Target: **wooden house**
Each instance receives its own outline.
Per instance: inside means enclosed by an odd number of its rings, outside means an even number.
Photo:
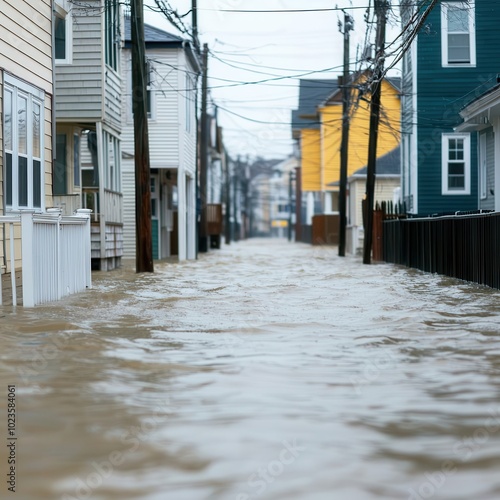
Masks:
[[[120,55],[122,34],[119,0],[88,0],[84,2],[73,2],[69,0],[55,0],[55,74],[56,160],[54,166],[54,202],[69,214],[81,206],[92,210],[92,261],[94,269],[109,270],[119,266],[123,252],[123,225],[121,163],[122,83]],[[82,155],[90,159],[82,170]]]
[[[426,7],[417,10],[415,2],[406,0],[401,3],[402,25],[415,27],[421,24],[416,36],[403,58],[402,79],[402,196],[410,213],[424,215],[476,210],[482,206],[492,206],[491,192],[479,180],[479,151],[483,148],[483,156],[490,154],[484,151],[491,139],[492,128],[484,129],[485,141],[479,145],[476,131],[469,127],[457,128],[463,120],[460,113],[464,106],[490,89],[496,82],[496,75],[500,66],[500,54],[496,48],[498,22],[500,18],[500,5],[495,0],[467,1],[439,1],[423,23],[418,23]],[[405,29],[406,36],[410,36],[414,29]]]
[[[148,121],[151,179],[153,258],[160,259],[175,256],[180,260],[195,258],[196,253],[196,81],[201,68],[197,55],[188,41],[152,26],[145,25],[146,54],[148,69]],[[125,43],[121,55],[123,71],[122,92],[124,98],[122,104],[122,125],[124,233],[124,254],[126,258],[135,258],[136,247],[135,226],[135,189],[132,96],[130,20],[125,18]]]

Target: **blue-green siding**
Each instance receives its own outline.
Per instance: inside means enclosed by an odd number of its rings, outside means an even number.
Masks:
[[[500,50],[498,50],[500,14],[500,5],[497,0],[478,0],[475,4],[476,34],[476,50],[477,64],[475,68],[462,67],[458,68],[443,68],[441,60],[441,7],[439,3],[428,18],[418,37],[417,107],[418,113],[418,213],[423,215],[461,210],[473,210],[478,208],[478,156],[477,133],[471,133],[471,195],[442,195],[442,184],[441,139],[442,133],[451,133],[462,120],[458,113],[464,106],[496,84],[496,75],[500,67]]]
[[[153,259],[156,259],[155,260],[159,258],[159,226],[158,222],[160,222],[156,219],[152,219],[152,239],[153,255]]]

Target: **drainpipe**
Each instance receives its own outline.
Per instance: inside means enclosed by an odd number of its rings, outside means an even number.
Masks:
[[[51,105],[52,131],[52,150],[51,173],[53,180],[54,170],[54,166],[56,155],[56,140],[57,134],[56,121],[57,123],[56,114],[56,75],[55,52],[55,25],[54,21],[55,13],[55,0],[52,0],[52,15],[51,19],[52,47],[52,101]],[[42,206],[45,207],[45,201],[42,199]],[[43,165],[43,170],[45,173],[45,165]],[[43,191],[45,195],[45,190],[43,190]],[[53,189],[53,182],[52,187]]]

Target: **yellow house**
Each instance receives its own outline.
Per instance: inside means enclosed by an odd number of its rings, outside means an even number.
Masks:
[[[296,222],[302,226],[310,226],[312,222],[312,217],[318,208],[322,189],[321,156],[321,129],[318,114],[317,106],[328,98],[338,87],[337,79],[324,79],[320,80],[310,79],[300,79],[298,109],[292,111],[292,134],[297,146],[296,156],[300,158],[301,185],[302,199],[307,207],[303,216]],[[304,229],[301,233],[304,237],[308,232]],[[308,241],[307,235],[303,241]]]
[[[338,185],[333,185],[340,180],[340,149],[342,134],[342,90],[338,88],[318,109],[320,125],[321,144],[320,149],[321,165],[319,182],[321,191],[325,193],[324,202],[324,212],[337,211],[338,205]],[[348,152],[348,176],[367,164],[369,135],[370,103],[371,96],[363,93],[367,76],[364,72],[352,82],[353,89],[351,98],[349,143]],[[400,142],[400,92],[398,88],[398,79],[387,78],[382,81],[381,108],[377,150],[377,158],[383,156],[396,148]]]

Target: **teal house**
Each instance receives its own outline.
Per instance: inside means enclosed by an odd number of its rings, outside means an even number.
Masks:
[[[494,202],[486,198],[494,196],[494,187],[486,188],[488,182],[481,178],[481,165],[480,148],[485,156],[490,145],[479,141],[480,128],[463,126],[463,109],[495,86],[500,68],[500,52],[496,46],[499,38],[500,4],[497,0],[439,1],[422,23],[428,3],[418,8],[413,0],[404,0],[401,4],[401,16],[409,47],[403,58],[402,79],[402,179],[402,197],[409,213],[423,216],[494,207]],[[411,34],[418,27],[417,35],[411,42]],[[491,127],[489,139],[493,141]]]

